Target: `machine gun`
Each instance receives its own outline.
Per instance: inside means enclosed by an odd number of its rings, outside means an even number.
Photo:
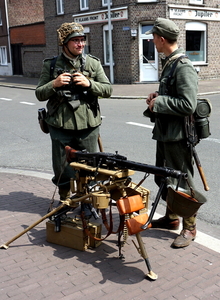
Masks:
[[[67,160],[71,166],[71,162],[80,162],[87,165],[94,167],[96,169],[89,169],[95,171],[97,175],[102,167],[107,170],[115,170],[126,169],[148,173],[163,177],[163,180],[161,180],[161,184],[158,191],[157,195],[150,213],[149,218],[145,224],[141,228],[146,230],[152,220],[161,196],[163,190],[166,184],[167,184],[166,179],[169,177],[175,178],[179,180],[183,179],[187,179],[187,174],[177,170],[171,168],[165,167],[158,167],[151,165],[127,160],[125,156],[120,155],[117,153],[115,154],[102,152],[94,153],[90,153],[86,151],[79,151],[75,150],[68,146],[65,147]]]
[[[85,151],[77,151],[68,146],[65,147],[67,161],[76,172],[76,179],[71,180],[71,190],[74,196],[64,201],[56,208],[49,212],[43,217],[10,240],[6,243],[0,246],[0,248],[7,249],[11,243],[22,235],[27,232],[47,218],[55,218],[61,211],[68,211],[68,208],[74,208],[77,203],[81,203],[84,207],[86,203],[91,207],[97,209],[105,218],[105,209],[109,207],[109,214],[111,214],[111,203],[114,199],[120,215],[120,220],[119,229],[115,232],[113,232],[113,225],[110,217],[110,226],[103,221],[108,231],[106,237],[112,233],[118,233],[118,242],[121,235],[121,231],[126,227],[128,230],[129,235],[135,235],[138,243],[138,247],[134,242],[135,246],[147,265],[148,273],[145,275],[152,280],[156,280],[158,276],[153,272],[148,257],[140,232],[151,227],[151,222],[163,189],[166,184],[167,177],[172,177],[178,179],[187,178],[187,174],[181,172],[170,168],[162,167],[157,167],[150,165],[127,160],[127,158],[118,154],[100,152],[96,153],[89,153]],[[130,176],[134,174],[134,170],[150,174],[154,174],[163,177],[163,179],[155,200],[152,206],[149,217],[145,212],[141,213],[147,208],[149,191],[138,184],[132,184]],[[89,221],[84,218],[82,212],[82,222],[85,233],[89,235],[87,223]],[[60,226],[60,224],[55,224],[55,227]]]
[[[175,170],[171,168],[163,167],[158,167],[151,165],[141,163],[127,160],[125,156],[120,155],[116,153],[116,154],[101,152],[94,153],[90,153],[86,151],[79,151],[75,150],[68,146],[65,147],[67,160],[70,164],[73,161],[82,162],[94,167],[103,167],[107,169],[127,169],[153,174],[158,176],[167,177],[171,177],[179,179],[181,176],[187,179],[187,174],[183,174],[182,172]]]

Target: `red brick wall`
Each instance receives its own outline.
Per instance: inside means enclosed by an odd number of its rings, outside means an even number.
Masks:
[[[11,28],[10,27],[10,32],[11,44],[15,44],[20,43],[24,45],[41,45],[46,43],[44,25],[44,23],[39,23],[41,24],[37,24],[22,26]]]

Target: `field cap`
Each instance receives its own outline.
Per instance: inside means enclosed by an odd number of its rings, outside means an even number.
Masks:
[[[144,33],[147,34],[152,34],[154,33],[167,39],[173,40],[177,40],[177,38],[179,34],[180,31],[177,25],[172,21],[168,19],[162,18],[157,18],[152,29]]]

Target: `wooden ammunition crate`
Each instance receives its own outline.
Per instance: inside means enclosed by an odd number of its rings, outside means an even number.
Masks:
[[[71,222],[63,223],[61,225],[61,231],[59,232],[55,232],[55,222],[51,221],[46,222],[46,240],[50,243],[52,243],[64,246],[78,250],[83,251],[87,250],[90,247],[94,247],[92,248],[98,247],[101,243],[101,241],[97,241],[92,238],[87,236],[84,231],[83,228],[81,220],[72,220]],[[96,222],[91,222],[87,225],[89,226],[89,230],[93,236],[98,237],[96,238],[101,238],[101,224],[95,223]]]

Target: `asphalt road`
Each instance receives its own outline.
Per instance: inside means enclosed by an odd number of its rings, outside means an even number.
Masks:
[[[37,117],[37,112],[38,108],[45,107],[45,103],[41,103],[37,101],[33,90],[20,89],[4,87],[0,87],[0,127],[1,133],[0,156],[0,168],[21,169],[38,171],[52,174],[51,159],[51,145],[49,135],[45,134],[40,130]],[[148,119],[144,117],[142,113],[145,108],[145,100],[111,99],[100,99],[101,112],[103,117],[103,123],[101,127],[101,136],[105,152],[109,152],[114,153],[115,151],[133,161],[154,165],[155,157],[155,142],[152,138],[152,125]],[[220,164],[219,160],[220,148],[220,139],[219,122],[220,106],[219,95],[209,95],[208,97],[212,102],[213,110],[210,118],[211,130],[212,135],[207,139],[202,141],[196,148],[210,188],[208,192],[204,191],[203,184],[195,167],[195,182],[198,190],[202,192],[207,198],[208,202],[199,209],[198,219],[202,221],[207,233],[211,230],[215,229],[215,233],[220,237],[219,191],[220,193],[219,174]],[[145,181],[143,185],[151,191],[151,200],[154,200],[157,190],[153,180],[153,175],[151,175]],[[143,178],[144,174],[139,171],[132,178],[136,183]],[[162,202],[158,207],[159,212],[165,208]]]

